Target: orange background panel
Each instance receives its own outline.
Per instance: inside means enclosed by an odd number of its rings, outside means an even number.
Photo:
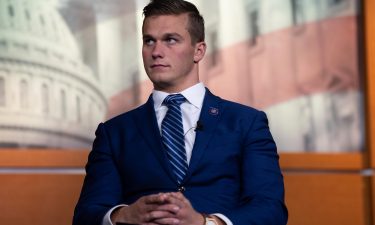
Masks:
[[[37,168],[42,167],[77,167],[81,168],[85,165],[89,151],[87,150],[74,150],[52,149],[33,149],[29,150],[25,149],[21,150],[15,149],[0,149],[0,167],[33,167]]]
[[[283,169],[292,169],[315,170],[359,170],[365,167],[365,164],[363,152],[359,151],[354,153],[280,153],[280,164]]]
[[[366,121],[367,135],[366,137],[367,141],[366,145],[369,150],[370,160],[370,164],[372,168],[375,168],[375,147],[374,143],[375,133],[375,121],[374,117],[375,113],[375,1],[371,0],[365,0],[363,9],[365,17],[364,21],[365,39],[365,49],[366,69],[364,86],[366,89],[366,114]]]
[[[284,173],[286,192],[286,202],[289,212],[289,221],[288,225],[368,225],[370,219],[368,213],[369,203],[366,197],[368,186],[366,179],[362,177],[359,173],[355,174],[338,174],[334,173],[326,174],[312,173],[314,174],[304,173]]]
[[[79,195],[83,180],[83,175],[39,174],[0,174],[0,224],[13,225],[67,225],[72,223],[73,210]]]
[[[359,173],[346,173],[342,174],[332,173],[323,174],[319,173],[313,173],[285,172],[286,202],[289,212],[289,225],[367,225],[370,219],[367,213],[369,208],[367,195],[368,187],[367,178],[362,177]],[[28,225],[32,224],[45,225],[53,224],[60,225],[67,225],[71,223],[74,207],[79,195],[83,180],[83,175],[67,174],[0,174],[0,197],[1,201],[0,206],[0,224],[15,225]]]
[[[0,149],[0,167],[33,167],[37,168],[42,167],[62,167],[67,168],[72,167],[77,168],[83,168],[87,161],[89,150],[72,150],[50,149],[42,150],[38,149],[34,150],[30,150]],[[330,170],[335,169],[352,170],[356,170],[364,168],[364,155],[359,151],[355,153],[331,153],[333,154],[325,153],[280,153],[280,164],[283,169],[323,169]]]

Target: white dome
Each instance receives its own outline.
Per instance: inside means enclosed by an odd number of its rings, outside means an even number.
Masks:
[[[0,0],[0,146],[75,147],[90,147],[97,123],[103,120],[107,107],[107,102],[91,69],[83,63],[78,45],[67,25],[56,8],[56,1],[47,0]]]

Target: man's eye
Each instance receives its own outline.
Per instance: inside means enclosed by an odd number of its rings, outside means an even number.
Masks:
[[[154,44],[155,41],[151,39],[145,39],[144,42],[144,44],[149,46]]]
[[[168,42],[166,43],[170,44],[174,44],[178,41],[174,38],[169,38],[165,40]]]

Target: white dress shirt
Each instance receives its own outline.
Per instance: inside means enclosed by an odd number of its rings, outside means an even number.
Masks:
[[[203,103],[205,92],[206,91],[204,85],[201,83],[199,83],[179,93],[185,97],[187,101],[181,104],[181,109],[183,125],[185,141],[185,147],[187,159],[188,164],[189,164],[191,156],[196,134],[195,129],[197,126],[197,122],[199,119],[200,114]],[[164,100],[168,95],[178,93],[168,93],[154,90],[152,95],[154,104],[159,131],[161,132],[161,124],[166,114],[168,107],[162,104]]]
[[[190,162],[193,147],[195,140],[196,134],[195,129],[197,125],[201,111],[206,90],[203,83],[199,83],[187,89],[186,89],[179,93],[185,97],[187,101],[181,104],[181,109],[185,141],[185,146],[188,165]],[[171,94],[178,94],[176,93],[168,93],[160,91],[153,90],[152,95],[159,130],[161,133],[161,124],[166,114],[168,107],[162,104],[165,98],[166,97]],[[102,225],[113,225],[110,219],[111,214],[116,208],[127,205],[118,205],[109,210],[103,219]],[[225,216],[221,214],[214,214],[222,219],[228,225],[232,225],[231,221]]]

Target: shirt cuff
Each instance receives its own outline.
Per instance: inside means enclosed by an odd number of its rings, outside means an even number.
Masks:
[[[111,223],[111,219],[110,217],[113,211],[118,208],[121,207],[126,206],[128,205],[123,204],[122,205],[118,205],[110,209],[105,215],[102,221],[102,225],[113,225],[112,221]]]
[[[218,217],[225,222],[226,225],[233,225],[233,223],[228,219],[230,218],[228,218],[224,215],[223,214],[215,213],[216,214],[211,214],[217,216]]]

